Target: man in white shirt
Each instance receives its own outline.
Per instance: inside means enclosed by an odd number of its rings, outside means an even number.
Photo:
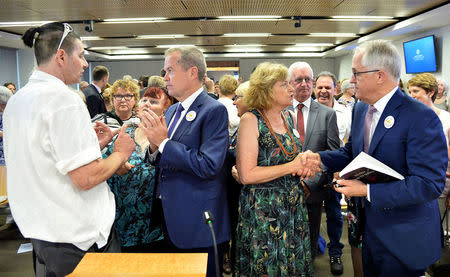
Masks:
[[[114,197],[105,181],[121,166],[126,162],[135,147],[133,140],[122,128],[115,144],[115,152],[106,159],[102,159],[100,148],[106,145],[113,136],[108,127],[100,124],[96,126],[97,135],[92,127],[87,109],[80,97],[69,89],[66,85],[78,83],[87,64],[81,40],[67,23],[50,23],[39,27],[29,29],[22,38],[27,47],[34,47],[37,64],[37,70],[33,72],[28,83],[11,98],[4,114],[4,139],[7,173],[8,195],[12,214],[22,234],[31,240],[38,260],[45,266],[46,276],[64,276],[71,273],[86,252],[109,251],[117,252],[120,248],[114,238],[112,227],[115,215],[115,204]]]

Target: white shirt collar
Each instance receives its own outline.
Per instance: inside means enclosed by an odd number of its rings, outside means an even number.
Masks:
[[[303,105],[309,109],[311,105],[312,98],[310,96],[308,99],[301,103],[303,104]],[[300,102],[298,102],[294,97],[293,102],[293,107],[296,108]]]
[[[381,98],[373,105],[380,114],[382,114],[387,104],[397,90],[398,89],[397,85],[394,89],[387,94]]]
[[[187,111],[190,107],[192,104],[201,93],[203,91],[203,87],[200,87],[197,91],[192,94],[182,102],[181,103],[184,109],[184,111]]]
[[[97,84],[92,83],[92,84],[97,90],[100,95],[101,93],[101,88],[96,85]]]
[[[43,80],[48,81],[52,81],[61,83],[62,85],[66,85],[62,80],[58,78],[53,75],[47,73],[43,71],[37,70],[35,70],[30,77],[30,80],[37,80],[41,81]]]

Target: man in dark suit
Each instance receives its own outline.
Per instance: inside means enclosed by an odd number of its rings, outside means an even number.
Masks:
[[[309,64],[305,62],[296,62],[290,66],[289,70],[290,76],[290,83],[295,89],[293,102],[294,112],[296,116],[297,131],[299,132],[302,143],[302,152],[310,150],[314,152],[325,150],[331,150],[339,148],[339,135],[336,120],[336,114],[334,110],[318,103],[312,100],[311,97],[313,86],[313,71]],[[309,220],[312,252],[314,258],[317,253],[323,201],[329,198],[336,197],[335,192],[323,186],[332,182],[332,172],[325,172],[305,181],[311,193],[307,201],[308,216]],[[342,274],[342,264],[340,257],[342,253],[341,248],[339,253],[334,257],[330,257],[331,268],[335,273]],[[341,221],[331,225],[340,227],[342,233],[342,218]],[[340,235],[337,234],[336,238],[329,238],[335,240],[339,243]]]
[[[213,224],[218,245],[229,240],[230,236],[228,209],[225,183],[227,175],[225,171],[224,163],[228,144],[228,115],[224,106],[209,96],[203,89],[202,84],[206,69],[206,63],[202,53],[197,47],[180,47],[167,50],[164,68],[167,72],[164,78],[169,94],[177,99],[179,103],[172,105],[165,114],[165,118],[159,118],[151,111],[144,112],[142,127],[153,148],[157,148],[159,153],[156,158],[158,182],[156,191],[157,203],[162,206],[162,221],[165,238],[162,249],[167,252],[208,252],[208,265],[207,276],[215,276],[215,270],[213,242],[209,228],[204,222],[203,215],[205,211],[211,211],[215,218]],[[219,245],[219,262],[223,260]]]
[[[369,41],[356,48],[352,63],[353,76],[350,81],[355,84],[356,95],[361,101],[355,105],[353,114],[350,140],[344,147],[334,151],[319,152],[322,163],[331,171],[340,171],[362,151],[382,162],[404,176],[403,180],[381,183],[365,184],[357,180],[338,180],[342,187],[335,190],[349,196],[358,196],[360,201],[359,209],[365,218],[362,252],[364,276],[422,276],[428,266],[438,260],[441,256],[440,223],[437,199],[444,188],[447,163],[446,143],[440,120],[433,110],[404,94],[397,86],[401,71],[401,58],[395,47],[386,41]]]
[[[101,113],[105,113],[107,111],[102,95],[102,89],[107,85],[109,77],[109,72],[107,68],[103,66],[96,66],[93,70],[93,83],[86,87],[83,91],[86,98],[86,102],[89,113],[92,119],[96,115]]]

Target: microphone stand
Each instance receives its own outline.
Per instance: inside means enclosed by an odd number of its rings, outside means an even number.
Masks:
[[[203,213],[203,218],[205,222],[209,227],[212,235],[214,251],[215,255],[215,260],[216,276],[219,277],[220,277],[219,260],[218,250],[216,242],[215,234],[212,223],[214,220],[212,213],[208,210]]]

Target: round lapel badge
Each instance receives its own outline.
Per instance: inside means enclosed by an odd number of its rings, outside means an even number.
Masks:
[[[298,138],[300,138],[300,136],[297,130],[295,129],[293,129],[293,134]]]
[[[394,126],[395,121],[393,116],[389,116],[385,118],[384,124],[385,128],[389,129],[392,128],[393,124]]]
[[[186,115],[186,120],[189,121],[193,121],[196,117],[196,112],[194,111],[189,111]]]

